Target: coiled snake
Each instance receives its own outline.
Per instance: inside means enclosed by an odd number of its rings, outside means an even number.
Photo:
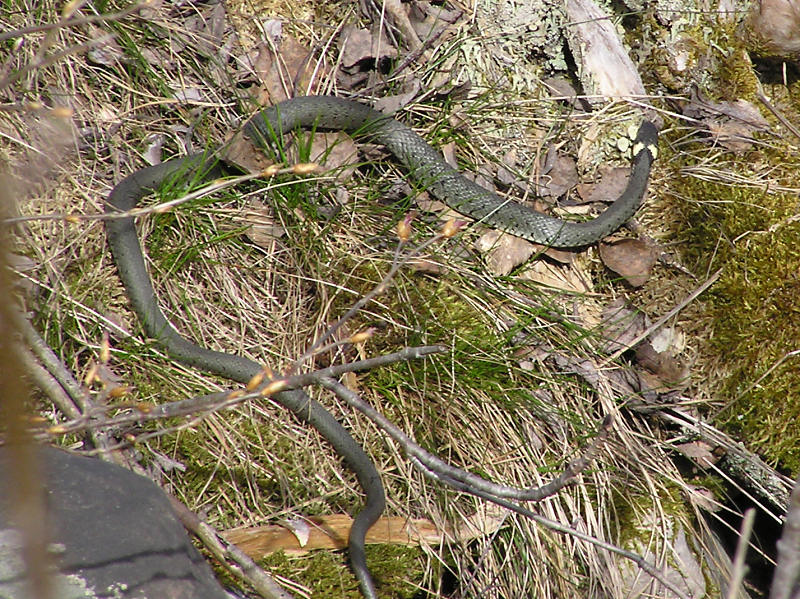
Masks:
[[[657,131],[653,123],[643,122],[637,135],[630,178],[626,189],[616,201],[595,219],[581,223],[569,222],[542,214],[514,202],[505,200],[466,179],[443,161],[438,152],[405,125],[358,102],[326,96],[313,96],[292,99],[259,112],[245,124],[245,133],[261,146],[270,146],[273,139],[298,127],[311,127],[346,131],[357,137],[384,145],[408,171],[412,180],[460,213],[534,242],[557,247],[577,247],[593,243],[617,229],[636,212],[645,191],[657,141]],[[207,349],[186,339],[172,327],[160,307],[145,262],[132,217],[107,219],[106,225],[109,244],[127,295],[147,335],[158,341],[174,360],[245,384],[262,371],[262,366],[246,358]],[[298,390],[279,393],[273,397],[305,422],[317,429],[344,459],[366,493],[365,507],[356,515],[350,534],[349,547],[351,563],[364,595],[370,598],[377,596],[365,559],[364,542],[366,532],[382,513],[385,503],[382,482],[371,460],[343,426],[320,404]],[[136,171],[121,181],[111,192],[105,210],[109,213],[128,212],[142,199],[176,173],[207,182],[222,173],[219,161],[204,154],[194,154]]]

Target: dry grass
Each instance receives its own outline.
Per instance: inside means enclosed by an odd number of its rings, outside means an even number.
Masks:
[[[547,482],[595,431],[604,414],[616,414],[613,439],[578,483],[536,507],[540,514],[599,539],[668,562],[676,530],[681,526],[695,548],[702,547],[708,531],[693,502],[682,503],[694,493],[670,460],[670,439],[637,415],[622,416],[612,378],[598,370],[592,387],[547,359],[533,360],[526,370],[502,343],[511,328],[536,341],[537,350],[567,360],[567,371],[580,362],[600,363],[592,338],[580,339],[568,325],[581,304],[602,301],[529,289],[513,279],[493,280],[452,244],[431,257],[446,270],[439,278],[406,272],[350,326],[378,326],[378,340],[365,353],[411,344],[437,341],[453,348],[447,358],[359,378],[360,393],[426,447],[453,463],[511,485],[532,486]],[[77,49],[109,24],[30,34],[11,62],[12,72],[33,66],[4,91],[15,109],[0,112],[0,152],[17,174],[19,209],[23,215],[98,214],[113,184],[140,166],[147,134],[162,132],[169,154],[183,152],[184,128],[195,127],[202,145],[219,145],[247,111],[242,91],[203,55],[203,38],[184,21],[155,12],[149,25],[128,19],[115,30],[119,40],[128,35],[146,58],[99,66]],[[262,195],[254,189],[216,203],[141,220],[142,237],[159,241],[149,265],[168,318],[183,332],[205,346],[246,355],[279,369],[292,361],[347,308],[379,281],[391,259],[394,241],[385,231],[389,210],[371,207],[377,194],[364,189],[373,182],[356,182],[350,192],[357,201],[345,206],[330,226],[286,209],[282,214],[290,234],[268,247],[255,248],[238,237],[217,241],[241,225],[247,199]],[[314,431],[304,428],[267,401],[213,414],[194,427],[140,444],[142,459],[172,492],[216,526],[225,527],[356,509],[360,494],[354,480]],[[79,377],[96,356],[103,330],[112,333],[114,373],[133,387],[131,400],[165,402],[228,387],[228,383],[171,363],[158,349],[142,343],[106,248],[102,226],[98,221],[32,220],[18,226],[18,247],[34,264],[26,275],[37,285],[28,298],[37,326]],[[455,576],[459,595],[470,597],[624,597],[636,572],[628,563],[598,547],[547,530],[517,516],[507,515],[499,533],[474,542],[423,548],[416,561],[420,576],[407,584],[444,594],[443,569]],[[473,498],[448,491],[417,473],[395,444],[384,439],[369,422],[323,395],[321,399],[346,425],[374,458],[387,486],[389,513],[452,524],[482,512],[501,513]],[[452,135],[475,144],[458,150],[478,163],[507,151],[508,126],[525,130],[520,152],[537,145],[562,119],[543,99],[496,90],[495,112]],[[0,20],[4,31],[59,19],[50,2],[23,5]],[[658,294],[652,285],[640,296],[647,307],[672,307],[683,293],[672,286]],[[165,94],[164,82],[202,91],[201,101],[179,102]],[[165,259],[194,249],[198,254],[183,267],[167,272]],[[588,281],[600,267],[593,254],[575,264]],[[428,104],[412,111],[423,123],[443,118]],[[294,560],[291,578],[301,578],[310,558]],[[158,455],[179,461],[186,469],[166,470]],[[37,65],[37,56],[62,56],[48,64]],[[354,359],[349,355],[320,356],[320,361]],[[699,163],[692,175],[708,176],[710,171]],[[604,113],[601,127],[622,118]],[[69,118],[57,115],[57,107],[69,107]],[[654,196],[663,185],[656,174]]]

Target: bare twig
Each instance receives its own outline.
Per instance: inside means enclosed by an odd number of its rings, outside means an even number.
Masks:
[[[171,495],[166,494],[179,518],[186,529],[193,533],[225,568],[231,574],[250,585],[266,599],[292,599],[292,595],[286,591],[265,571],[261,568],[248,556],[235,545],[227,542],[222,537],[216,530],[204,522],[193,512]]]
[[[68,418],[75,420],[81,417],[81,412],[66,392],[62,386],[48,370],[40,364],[29,350],[23,347],[19,347],[18,350],[25,374],[29,377],[30,381],[43,393],[46,395],[55,406],[59,410]]]
[[[30,72],[34,70],[43,68],[55,63],[68,56],[81,54],[88,51],[93,48],[102,46],[113,39],[113,35],[109,34],[81,44],[76,45],[51,55],[46,58],[42,57],[9,76],[0,81],[0,90],[11,85],[22,78]]]
[[[754,508],[750,508],[745,511],[743,520],[741,525],[739,537],[734,557],[732,569],[728,588],[724,599],[735,599],[738,595],[741,586],[745,576],[747,568],[745,564],[745,559],[753,527],[756,512]]]
[[[193,397],[185,400],[156,405],[140,403],[124,404],[118,403],[112,407],[106,408],[97,407],[90,411],[83,413],[80,418],[52,427],[37,438],[44,439],[54,434],[61,435],[99,428],[122,427],[163,419],[190,416],[229,408],[250,400],[263,398],[263,385],[254,387],[253,392],[227,391]],[[281,389],[290,390],[316,383],[319,378],[337,377],[347,373],[364,371],[402,361],[417,359],[447,350],[441,346],[424,346],[408,348],[389,354],[345,364],[332,366],[315,372],[267,381],[266,385],[277,382],[281,383]],[[123,409],[128,406],[132,411],[111,418],[103,419],[99,417],[108,409]]]
[[[65,213],[56,213],[41,215],[12,217],[0,221],[1,225],[9,225],[34,221],[104,221],[164,213],[178,206],[191,201],[254,179],[267,178],[280,174],[297,174],[298,167],[310,168],[310,164],[294,165],[284,168],[269,169],[263,172],[241,175],[234,177],[218,179],[204,186],[173,200],[152,205],[137,207],[124,212],[91,214]],[[293,185],[298,182],[294,180],[269,185],[262,191],[267,192],[287,186]],[[330,177],[323,175],[316,177],[303,178],[303,182],[322,182],[329,181]]]
[[[758,89],[757,96],[759,99],[787,129],[799,139],[800,139],[800,131],[771,103],[762,90]]]
[[[689,597],[668,580],[666,576],[658,570],[656,566],[650,563],[642,556],[596,538],[538,514],[529,509],[502,498],[486,494],[481,491],[474,491],[473,494],[524,516],[553,531],[568,535],[596,546],[636,563],[640,568],[674,593],[680,599],[689,599]]]
[[[534,488],[522,489],[498,484],[453,466],[423,449],[384,416],[348,388],[329,377],[319,377],[317,382],[333,392],[351,406],[364,414],[399,444],[424,474],[450,484],[467,493],[479,490],[487,495],[527,501],[539,501],[554,494],[571,482],[588,464],[598,447],[605,441],[611,420],[604,422],[595,440],[580,458],[569,464],[561,475],[546,485]]]
[[[791,495],[782,535],[777,544],[777,564],[774,572],[769,599],[798,599],[800,595],[800,478],[798,478],[793,488]]]
[[[69,370],[42,338],[27,318],[20,314],[16,323],[27,346],[42,366],[70,398],[73,406],[85,411],[89,406],[86,401],[86,393]],[[77,417],[76,411],[66,406],[63,410],[67,417],[73,418]]]

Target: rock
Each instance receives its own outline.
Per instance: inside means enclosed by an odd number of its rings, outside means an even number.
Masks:
[[[163,491],[148,479],[115,465],[48,447],[41,450],[41,465],[52,551],[60,575],[54,577],[55,596],[68,599],[112,597],[124,599],[226,599],[227,595],[215,578],[209,566],[191,543]],[[7,491],[0,494],[0,597],[12,599],[27,598],[20,575],[23,564],[19,556],[21,538],[12,521],[14,510],[10,509]],[[8,490],[13,483],[7,469],[9,454],[6,448],[0,448],[0,489]]]

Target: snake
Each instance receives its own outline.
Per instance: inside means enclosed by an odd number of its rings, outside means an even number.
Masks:
[[[260,147],[271,150],[283,135],[298,128],[308,128],[346,131],[359,140],[382,144],[405,169],[415,184],[463,215],[530,241],[553,247],[576,248],[594,243],[619,228],[638,210],[648,183],[651,166],[655,158],[658,133],[654,124],[645,120],[640,126],[634,143],[631,171],[627,186],[620,196],[596,218],[583,222],[570,222],[538,212],[522,204],[503,198],[469,180],[443,160],[439,153],[408,126],[357,101],[330,96],[309,96],[290,99],[259,111],[244,124],[244,134]],[[168,180],[178,177],[198,183],[212,181],[226,172],[224,161],[206,152],[191,154],[134,171],[114,187],[106,203],[106,231],[111,253],[132,308],[147,335],[163,347],[171,358],[184,364],[245,384],[264,371],[263,366],[248,358],[203,347],[186,338],[172,326],[162,310],[149,275],[131,211],[147,196]],[[377,592],[366,562],[365,533],[379,518],[385,506],[385,495],[381,478],[369,456],[324,406],[299,389],[274,394],[274,399],[321,434],[354,473],[366,496],[363,508],[355,515],[349,536],[348,547],[351,565],[364,597],[376,599]]]

